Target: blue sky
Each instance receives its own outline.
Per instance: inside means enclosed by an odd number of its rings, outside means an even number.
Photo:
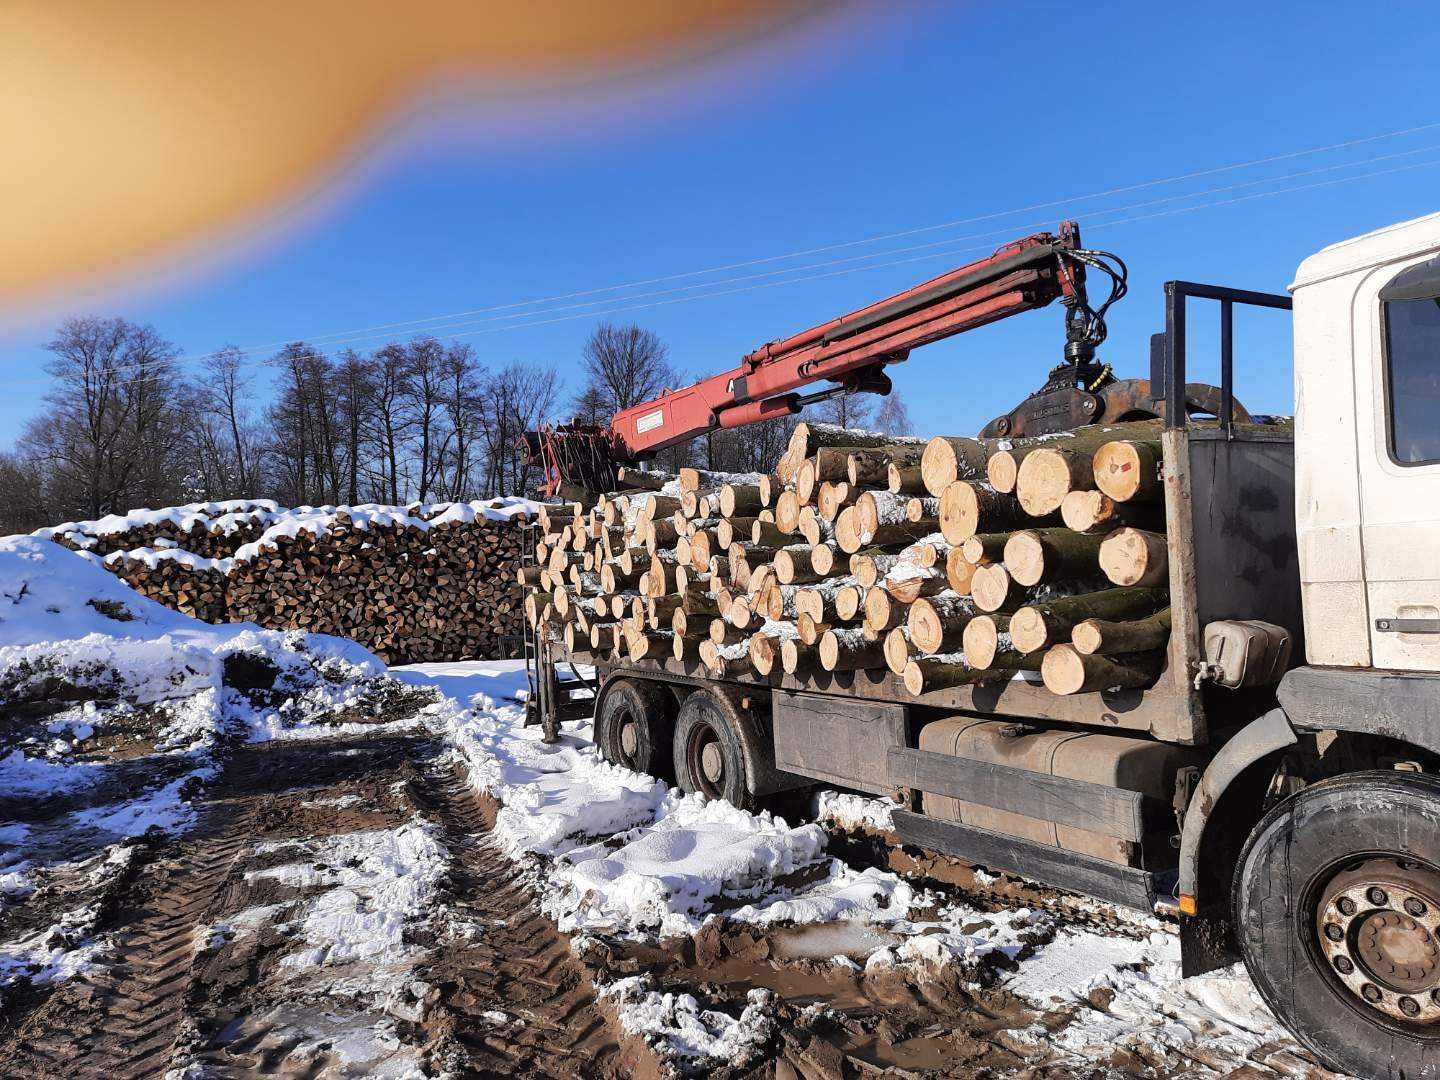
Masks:
[[[680,367],[695,376],[728,368],[747,350],[905,287],[1070,215],[1081,220],[1087,243],[1119,252],[1131,266],[1131,294],[1113,313],[1105,357],[1123,374],[1145,375],[1149,334],[1160,327],[1162,281],[1179,277],[1279,292],[1303,257],[1329,242],[1440,208],[1440,160],[1440,128],[1088,200],[1071,197],[1440,122],[1435,76],[1440,30],[1423,5],[1211,5],[986,3],[894,5],[686,71],[506,111],[493,107],[443,115],[389,141],[329,195],[286,221],[256,228],[253,243],[177,272],[132,274],[120,294],[61,297],[44,309],[9,314],[0,336],[0,446],[43,406],[42,345],[62,313],[120,314],[152,324],[190,355],[410,321],[747,261],[1062,200],[1066,203],[862,246],[635,288],[598,308],[558,310],[594,296],[537,306],[530,317],[494,323],[495,311],[436,327],[442,339],[458,332],[490,363],[555,363],[574,386],[577,356],[600,310],[686,299],[607,315],[655,329]],[[1058,306],[923,349],[891,371],[920,433],[971,433],[1040,383],[1062,346]],[[1237,328],[1237,393],[1256,411],[1290,411],[1292,359],[1285,316],[1264,312]],[[817,266],[773,279],[723,280],[862,256],[893,265],[837,274],[868,262]],[[709,288],[645,298],[634,295],[703,283]],[[1222,200],[1243,200],[1192,212],[1171,212]],[[345,343],[380,345],[384,332]],[[1194,377],[1214,376],[1208,355]]]

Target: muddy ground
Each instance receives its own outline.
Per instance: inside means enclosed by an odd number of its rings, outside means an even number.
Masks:
[[[541,912],[530,876],[489,840],[496,807],[473,792],[446,742],[414,717],[426,698],[417,693],[374,714],[374,729],[356,731],[353,715],[343,733],[226,747],[195,801],[196,823],[175,837],[156,830],[88,862],[84,850],[70,851],[66,871],[4,911],[5,932],[60,924],[77,909],[87,913],[74,932],[95,942],[88,964],[71,977],[41,986],[14,985],[0,1004],[0,1075],[7,1077],[460,1077],[655,1077],[687,1067],[620,1023],[623,979],[737,1016],[749,1003],[762,1015],[758,1048],[736,1063],[706,1063],[706,1074],[723,1077],[1032,1076],[1324,1075],[1292,1042],[1261,1046],[1239,1061],[1194,1043],[1179,1051],[1104,1051],[1081,1063],[1047,1038],[1110,1004],[1104,993],[1046,1011],[1005,988],[1003,975],[1056,935],[1056,920],[1037,922],[1031,943],[981,972],[965,967],[867,969],[835,958],[873,951],[878,932],[835,924],[764,931],[718,918],[692,939],[656,945],[589,936],[572,942]],[[981,910],[1005,911],[1032,904],[1037,895],[1021,886],[985,887],[971,874],[860,835],[837,839],[832,848],[857,865],[884,863],[928,877],[938,897],[954,896]],[[0,818],[41,830],[75,808],[58,798],[0,805]],[[1060,918],[1090,922],[1117,936],[1151,934],[1148,929],[1051,896]],[[142,741],[108,753],[130,755],[137,771],[156,767]],[[399,919],[420,898],[426,917]]]

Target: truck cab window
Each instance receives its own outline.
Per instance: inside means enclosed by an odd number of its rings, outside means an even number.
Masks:
[[[1390,450],[1395,460],[1403,464],[1420,464],[1440,462],[1440,298],[1391,300],[1385,304],[1389,400],[1389,428]]]
[[[1385,332],[1385,350],[1389,451],[1393,460],[1403,465],[1440,463],[1440,255],[1402,270],[1380,290]]]

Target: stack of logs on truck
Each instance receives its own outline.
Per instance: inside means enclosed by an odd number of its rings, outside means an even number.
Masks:
[[[1005,442],[965,438],[895,439],[802,423],[773,474],[746,479],[685,469],[676,477],[624,471],[623,482],[651,491],[601,496],[590,510],[574,504],[542,512],[540,566],[526,571],[531,618],[557,627],[569,651],[639,661],[664,656],[701,662],[713,675],[834,672],[889,667],[912,694],[969,683],[986,683],[1033,670],[1055,695],[1150,686],[1158,679],[1169,634],[1168,561],[1160,478],[1159,421],[1083,429],[1071,435]]]
[[[1150,419],[1027,439],[896,438],[802,422],[773,473],[741,477],[684,469],[675,477],[622,469],[620,492],[542,510],[538,565],[523,568],[528,619],[556,649],[597,665],[603,680],[595,735],[608,759],[674,778],[683,787],[751,806],[760,795],[818,780],[895,798],[897,830],[904,840],[1144,908],[1173,880],[1179,814],[1206,755],[1206,695],[1225,686],[1227,729],[1260,714],[1286,665],[1300,619],[1293,541],[1293,505],[1293,444],[1288,425],[1245,425],[1243,431],[1196,423],[1175,432]],[[1263,613],[1277,625],[1244,621]]]

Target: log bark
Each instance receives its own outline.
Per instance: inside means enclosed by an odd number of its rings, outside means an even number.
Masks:
[[[918,696],[924,693],[1006,677],[1013,673],[990,669],[978,669],[971,666],[961,654],[943,654],[939,656],[912,658],[905,668],[904,683],[908,693]]]
[[[820,642],[819,651],[821,666],[827,671],[846,671],[883,666],[884,662],[883,646],[880,642],[868,640],[861,630],[845,629],[833,629],[825,633]]]
[[[1098,490],[1070,492],[1062,502],[1061,513],[1065,526],[1073,531],[1094,535],[1102,535],[1128,525],[1159,530],[1164,528],[1163,509],[1157,504],[1119,503]]]
[[[1076,624],[1071,631],[1071,644],[1083,655],[1104,655],[1109,656],[1163,649],[1168,642],[1171,626],[1170,611],[1168,607],[1145,618],[1126,621],[1090,618]]]
[[[920,463],[922,480],[927,492],[934,497],[940,497],[948,486],[958,480],[970,481],[983,480],[990,451],[982,440],[964,437],[937,436],[926,442]]]
[[[910,495],[929,494],[919,464],[902,465],[892,462],[887,471],[887,489],[894,493]]]
[[[887,488],[891,468],[914,467],[918,477],[918,466],[924,447],[908,444],[852,452],[848,457],[846,477],[850,484],[858,488]]]
[[[925,654],[952,652],[961,647],[966,626],[979,614],[972,598],[952,593],[942,593],[918,599],[908,608],[907,619],[910,640],[918,652]]]
[[[1101,538],[1077,533],[1063,528],[1036,529],[1013,532],[1003,548],[1003,561],[1015,582],[1025,586],[1076,578],[1093,576],[1098,567]]]
[[[996,533],[980,533],[966,539],[960,546],[964,558],[969,562],[976,565],[985,565],[990,563],[1003,561],[1005,545],[1007,544],[1011,534],[1006,531]]]
[[[721,486],[719,493],[719,510],[723,517],[732,518],[758,511],[764,506],[759,485],[727,483]]]
[[[1017,649],[1026,653],[1032,653],[1069,640],[1074,627],[1088,619],[1128,620],[1149,616],[1165,603],[1166,590],[1154,588],[1118,588],[1056,599],[1022,607],[1011,617],[1010,628]]]
[[[939,517],[940,531],[948,543],[956,545],[979,533],[1007,531],[1028,524],[1025,513],[1015,499],[995,491],[988,483],[957,480],[946,487],[940,497]]]
[[[1051,648],[1044,656],[1040,672],[1045,685],[1052,693],[1064,696],[1115,689],[1149,687],[1158,677],[1162,664],[1159,655],[1142,655],[1113,660],[1102,656],[1081,654],[1071,644],[1060,644]]]

